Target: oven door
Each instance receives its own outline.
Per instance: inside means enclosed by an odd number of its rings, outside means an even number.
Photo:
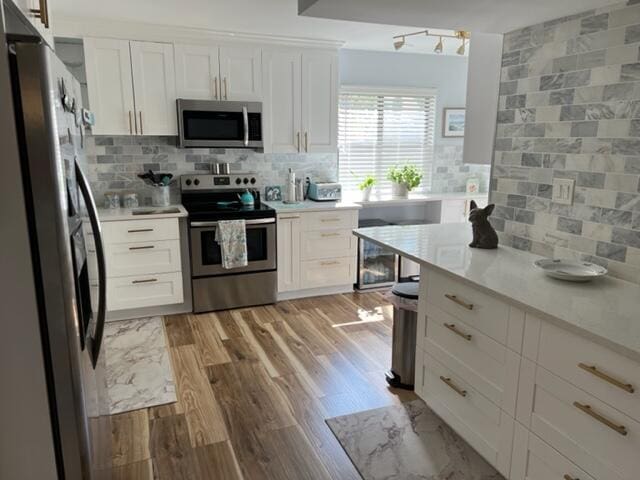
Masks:
[[[192,222],[190,230],[192,276],[196,277],[276,270],[276,218],[266,218],[263,219],[246,220],[246,228],[248,265],[240,268],[226,269],[222,267],[222,259],[220,246],[215,240],[217,222]]]
[[[262,133],[261,104],[256,102],[208,101],[177,99],[180,147],[216,147],[239,148],[263,148]]]

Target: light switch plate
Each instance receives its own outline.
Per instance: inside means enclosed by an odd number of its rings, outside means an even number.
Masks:
[[[571,179],[557,178],[553,178],[552,201],[555,203],[561,204],[572,205],[573,204],[575,184],[575,180]]]

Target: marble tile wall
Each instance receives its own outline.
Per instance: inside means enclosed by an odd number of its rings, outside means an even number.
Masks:
[[[220,149],[198,148],[181,149],[176,146],[177,137],[133,136],[95,136],[86,138],[86,145],[88,164],[88,174],[94,195],[99,205],[103,203],[104,193],[110,191],[124,192],[131,191],[138,193],[141,205],[150,204],[152,187],[146,186],[136,175],[150,169],[156,172],[168,172],[177,177],[184,174],[210,173],[212,163],[221,162],[230,162],[231,172],[256,172],[261,180],[259,185],[262,191],[265,185],[283,185],[289,168],[299,176],[308,176],[319,181],[335,181],[337,176],[337,154],[265,154],[243,149]],[[179,186],[176,182],[171,189],[172,202],[179,202],[180,198]]]
[[[463,164],[463,148],[462,143],[459,145],[434,145],[434,156],[431,180],[431,193],[452,193],[465,192],[467,180],[472,177],[479,179],[481,192],[488,192],[490,172],[490,165],[479,165]]]
[[[176,137],[150,136],[90,136],[85,139],[88,164],[88,174],[96,200],[101,206],[104,193],[113,191],[122,192],[132,191],[138,193],[141,204],[149,204],[151,200],[151,188],[137,178],[137,174],[149,169],[172,173],[176,176],[192,173],[209,173],[214,162],[229,162],[233,171],[256,172],[261,179],[261,187],[269,185],[284,185],[289,167],[299,176],[308,176],[319,181],[337,181],[337,154],[265,154],[243,149],[215,149],[201,148],[181,149],[176,147]],[[474,177],[480,179],[481,191],[488,191],[490,167],[479,165],[462,165],[462,145],[436,145],[434,149],[431,191],[435,193],[465,191],[467,178]],[[172,189],[172,201],[179,202],[179,189],[176,184]]]
[[[493,221],[504,244],[550,257],[579,258],[603,264],[617,276],[640,284],[640,3],[634,0],[532,26],[506,34],[504,39],[497,133],[490,197],[496,205]],[[575,196],[573,205],[561,205],[551,200],[553,178],[575,179]]]

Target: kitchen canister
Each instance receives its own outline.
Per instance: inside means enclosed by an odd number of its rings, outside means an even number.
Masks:
[[[104,195],[105,204],[104,204],[106,209],[116,209],[120,208],[120,197],[118,193],[116,192],[106,192]]]
[[[134,192],[127,192],[123,194],[123,198],[122,200],[124,209],[125,208],[137,208],[139,205],[138,197],[136,193]]]
[[[159,207],[165,207],[170,205],[170,186],[156,186],[152,188],[152,206]]]

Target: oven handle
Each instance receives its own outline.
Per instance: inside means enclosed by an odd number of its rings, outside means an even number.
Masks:
[[[252,225],[271,224],[276,223],[276,218],[263,218],[265,219],[260,219],[246,220],[245,223],[247,225]],[[199,221],[195,222],[191,222],[190,225],[192,227],[216,227],[219,223],[216,221],[212,221],[208,222],[204,221]]]
[[[243,118],[244,126],[244,145],[247,146],[249,145],[249,134],[248,115],[248,111],[246,106],[243,106],[242,109]]]

